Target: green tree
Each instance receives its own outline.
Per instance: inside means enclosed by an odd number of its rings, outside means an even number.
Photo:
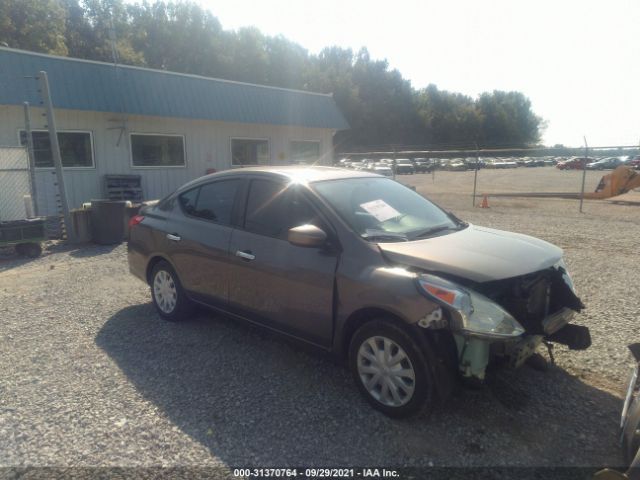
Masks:
[[[5,44],[11,47],[45,53],[50,53],[60,55],[67,55],[68,51],[65,42],[65,11],[60,2],[53,0],[1,0],[0,5],[0,44]]]
[[[481,125],[481,119],[473,99],[465,95],[440,90],[432,84],[416,93],[416,107],[423,126],[423,139],[430,145],[472,147],[478,139]]]
[[[265,40],[265,47],[268,60],[268,68],[267,66],[268,78],[267,80],[269,85],[298,89],[304,88],[305,80],[305,73],[310,67],[310,59],[307,51],[299,45],[292,42],[281,36],[267,37]]]
[[[105,62],[114,62],[114,43],[117,62],[135,65],[141,65],[145,63],[144,56],[132,46],[132,29],[127,10],[122,0],[84,0],[83,19],[77,18],[78,24],[68,24],[67,38],[71,39],[75,37],[78,42],[71,44],[82,57]]]
[[[129,6],[128,11],[132,34],[132,47],[141,53],[147,65],[153,68],[211,76],[226,76],[228,67],[222,67],[230,61],[224,58],[226,36],[218,20],[210,13],[205,11],[196,4],[187,2],[169,3],[158,1],[151,5],[146,2]]]
[[[499,146],[504,145],[520,147],[538,143],[543,125],[542,119],[533,113],[530,100],[519,92],[505,92],[496,90],[491,93],[482,93],[477,102],[477,107],[482,119],[480,138],[483,145],[490,146]]]

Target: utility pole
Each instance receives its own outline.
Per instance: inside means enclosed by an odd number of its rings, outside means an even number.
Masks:
[[[37,190],[35,172],[35,158],[34,153],[29,106],[29,102],[24,102],[23,105],[24,109],[25,129],[27,148],[31,189],[32,203],[34,215],[37,217],[39,213],[38,211]]]
[[[57,177],[59,191],[67,238],[72,243],[75,239],[68,203],[62,167],[62,163],[53,107],[49,87],[47,73],[44,71],[40,71],[38,77],[46,114],[51,150]]]
[[[580,198],[579,211],[581,213],[583,213],[583,205],[585,185],[586,171],[586,166],[588,155],[588,146],[586,136],[582,138],[584,138],[585,150],[585,157],[583,162],[583,166],[582,181]]]

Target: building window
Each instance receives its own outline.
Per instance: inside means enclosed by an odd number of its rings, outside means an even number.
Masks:
[[[269,141],[265,139],[247,139],[231,138],[231,149],[232,165],[265,165],[269,163],[270,157]]]
[[[308,141],[292,141],[290,145],[291,159],[291,163],[298,164],[312,164],[318,161],[320,157],[320,142]]]
[[[67,132],[57,132],[63,168],[64,167],[69,168],[77,167],[92,168],[94,165],[93,155],[92,136],[91,132]],[[48,131],[37,130],[32,132],[35,168],[49,168],[54,167],[52,150]],[[26,131],[20,130],[20,143],[26,146]]]
[[[133,167],[166,167],[185,166],[185,156],[184,137],[180,135],[132,134],[130,135],[131,141],[132,163]]]

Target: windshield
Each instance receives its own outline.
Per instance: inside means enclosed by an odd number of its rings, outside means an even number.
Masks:
[[[465,225],[461,222],[457,222],[454,218],[420,195],[395,181],[387,178],[351,178],[317,182],[311,185],[316,191],[357,234],[371,241],[405,241],[423,238],[451,230],[457,230]]]

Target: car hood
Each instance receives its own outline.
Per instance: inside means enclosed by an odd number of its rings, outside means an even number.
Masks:
[[[560,248],[542,240],[525,235],[477,226],[470,225],[465,229],[441,236],[408,242],[381,243],[377,245],[391,262],[435,272],[441,272],[478,282],[498,280],[523,275],[551,267],[562,258],[563,252]]]

